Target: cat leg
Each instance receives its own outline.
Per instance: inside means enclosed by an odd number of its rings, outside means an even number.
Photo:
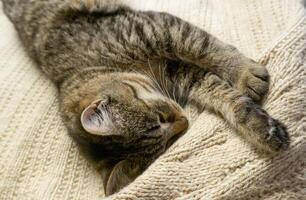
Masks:
[[[157,48],[155,48],[161,56],[165,56],[171,59],[177,58],[186,62],[194,64],[202,68],[207,71],[212,72],[231,84],[232,86],[251,98],[255,101],[259,101],[268,90],[269,75],[265,67],[246,57],[234,47],[228,44],[224,43],[205,31],[179,18],[166,13],[147,12],[152,21],[148,24],[153,26],[151,34],[149,28],[141,35],[149,35],[145,38],[150,38],[154,42],[144,43]],[[142,28],[138,28],[138,32]]]
[[[116,10],[121,6],[120,2],[117,0],[69,0],[68,3],[69,7],[75,10],[79,10],[91,12],[99,11],[101,10],[106,13],[115,11]]]
[[[234,89],[226,82],[222,80],[217,76],[211,73],[207,73],[201,82],[193,87],[189,97],[189,103],[197,103],[219,114],[244,136],[248,140],[263,149],[269,151],[277,151],[285,149],[289,146],[289,138],[285,128],[281,123],[274,119],[264,110],[254,103],[252,99],[243,95],[240,91]]]

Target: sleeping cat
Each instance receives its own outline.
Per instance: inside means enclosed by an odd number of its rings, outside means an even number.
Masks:
[[[271,117],[257,104],[268,90],[268,74],[265,68],[243,55],[234,47],[224,43],[203,30],[167,13],[147,11],[136,11],[126,6],[106,0],[3,0],[4,10],[14,24],[22,41],[31,56],[46,75],[58,86],[61,111],[64,122],[73,138],[82,145],[94,150],[95,154],[103,161],[104,170],[103,175],[106,196],[112,194],[131,182],[171,145],[176,138],[187,130],[189,125],[184,109],[187,104],[194,105],[200,113],[205,108],[219,115],[248,140],[259,148],[271,152],[283,150],[289,146],[289,138],[285,128],[281,123]]]

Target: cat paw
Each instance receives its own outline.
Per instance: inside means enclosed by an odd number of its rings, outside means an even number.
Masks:
[[[254,117],[251,117],[252,121],[253,122],[249,122],[249,126],[251,130],[253,130],[255,134],[257,139],[256,143],[263,149],[268,152],[276,152],[280,151],[285,150],[289,147],[290,140],[285,126],[277,120],[274,119],[265,112],[265,111],[258,107],[255,112],[257,112]]]
[[[272,118],[269,118],[268,121],[269,126],[265,140],[270,149],[274,151],[279,151],[287,149],[289,146],[289,137],[286,129],[285,126],[276,120]]]
[[[247,64],[243,67],[241,69],[240,75],[238,75],[238,81],[236,84],[237,89],[239,90],[254,100],[254,101],[259,102],[262,98],[267,92],[269,87],[269,76],[268,72],[265,67],[252,61],[249,61],[251,62]]]
[[[238,130],[241,130],[249,141],[254,144],[260,149],[266,152],[275,152],[284,150],[288,148],[290,141],[286,128],[282,123],[277,120],[273,119],[269,114],[258,105],[256,104],[249,98],[244,97],[236,101],[237,105],[234,109],[235,113],[235,119]]]

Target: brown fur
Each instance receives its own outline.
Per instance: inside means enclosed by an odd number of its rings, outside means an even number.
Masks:
[[[201,112],[204,107],[213,111],[222,117],[247,139],[262,149],[269,151],[285,150],[289,144],[289,138],[284,126],[270,116],[256,104],[268,90],[268,74],[264,67],[245,57],[235,48],[220,41],[208,33],[176,17],[166,13],[135,11],[112,1],[82,0],[38,0],[31,3],[27,0],[3,0],[5,11],[15,25],[20,37],[32,56],[47,76],[59,87],[60,103],[63,119],[71,134],[78,142],[92,149],[104,163],[106,169],[104,175],[106,194],[112,194],[133,180],[168,147],[174,137],[185,132],[188,127],[188,122],[183,110],[186,104],[195,104]]]

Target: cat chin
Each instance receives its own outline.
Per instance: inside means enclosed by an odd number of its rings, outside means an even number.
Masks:
[[[180,137],[186,133],[186,131],[182,131],[184,132],[181,132],[177,134],[176,134],[169,139],[166,144],[166,149],[167,149],[175,143]]]
[[[173,126],[172,129],[171,134],[168,135],[169,139],[168,139],[166,144],[166,148],[170,147],[175,141],[187,132],[189,124],[187,118],[183,117],[181,119],[176,122],[176,123],[171,126]]]

